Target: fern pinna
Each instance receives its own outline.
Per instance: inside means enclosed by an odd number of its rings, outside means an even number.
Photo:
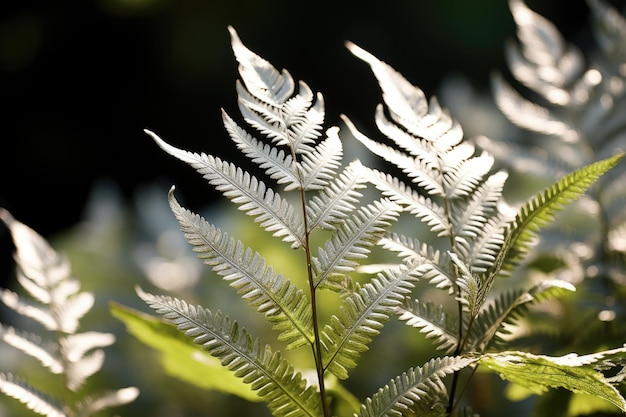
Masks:
[[[233,28],[229,28],[241,79],[237,83],[239,110],[248,127],[243,127],[224,111],[223,122],[230,137],[243,154],[264,171],[274,188],[243,169],[216,156],[180,150],[147,131],[164,151],[194,167],[206,180],[268,232],[304,254],[305,286],[276,272],[261,255],[178,203],[171,188],[169,195],[170,206],[192,248],[257,311],[263,315],[289,349],[308,347],[315,378],[305,378],[280,351],[256,338],[221,311],[214,311],[165,295],[155,295],[138,288],[138,295],[154,310],[175,325],[254,390],[275,416],[324,416],[451,415],[457,413],[459,374],[465,367],[471,371],[480,364],[537,392],[552,386],[587,392],[626,409],[624,400],[599,370],[607,366],[606,355],[618,363],[622,348],[586,361],[503,351],[505,326],[523,312],[525,305],[571,287],[555,280],[492,298],[490,292],[495,278],[512,270],[529,249],[533,235],[563,205],[579,196],[601,175],[618,162],[620,156],[597,162],[570,174],[530,200],[516,213],[503,203],[501,193],[507,174],[490,172],[494,161],[488,154],[474,156],[474,147],[464,141],[461,127],[432,99],[429,104],[421,91],[370,54],[350,43],[349,49],[370,64],[381,85],[386,105],[379,107],[376,118],[380,130],[396,143],[399,149],[370,140],[344,118],[353,135],[374,152],[406,172],[409,183],[353,161],[344,166],[337,126],[323,131],[324,107],[323,97],[246,48]],[[327,390],[331,375],[344,381],[387,321],[397,315],[432,338],[444,356],[429,359],[394,378],[363,402],[349,400],[346,389]],[[427,224],[433,234],[447,239],[447,248],[441,249],[414,237],[393,232],[393,226],[405,211]],[[381,269],[367,282],[356,281],[356,270],[364,265],[375,244],[399,253],[401,260]],[[417,281],[425,281],[449,292],[457,307],[453,312],[437,307],[413,294]],[[326,291],[340,295],[340,305],[327,322],[322,322],[317,303]],[[537,378],[536,366],[552,366],[563,371],[554,378]],[[361,190],[372,182],[383,194],[366,203]],[[312,243],[320,238],[323,243],[316,250]],[[520,362],[531,373],[518,372]]]
[[[80,390],[88,378],[98,372],[103,366],[105,355],[101,348],[111,345],[115,340],[114,334],[92,331],[77,333],[81,319],[94,305],[94,294],[80,290],[80,282],[70,275],[70,265],[67,259],[52,248],[45,239],[29,227],[14,219],[7,210],[0,208],[0,218],[9,229],[16,248],[15,258],[18,266],[17,280],[29,299],[7,289],[0,289],[0,301],[21,316],[33,320],[44,327],[47,332],[31,333],[0,324],[0,340],[36,360],[59,380],[53,384],[63,388],[55,394],[42,392],[43,386],[36,387],[26,380],[8,372],[0,372],[0,392],[19,401],[35,413],[49,417],[89,417],[105,409],[122,405],[133,401],[139,393],[136,387],[129,387],[108,392],[86,395],[81,395]]]

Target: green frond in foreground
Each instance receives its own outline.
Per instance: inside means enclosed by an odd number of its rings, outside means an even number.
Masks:
[[[251,387],[267,405],[273,415],[293,417],[301,416],[318,417],[322,415],[319,394],[314,387],[307,385],[307,381],[285,360],[279,352],[272,352],[270,345],[262,345],[258,339],[254,339],[247,331],[218,311],[214,315],[210,310],[190,305],[183,301],[171,297],[154,295],[144,292],[138,288],[138,295],[155,311],[174,324],[197,344],[202,346],[209,354],[220,359],[222,364]]]
[[[576,393],[588,394],[605,400],[619,408],[622,412],[626,412],[626,401],[615,387],[599,370],[606,368],[613,358],[623,358],[626,353],[626,347],[582,356],[571,354],[559,357],[553,357],[516,351],[503,352],[485,355],[480,358],[480,364],[498,373],[502,379],[510,381],[522,386],[534,393],[540,394],[551,388],[563,388]]]
[[[413,368],[393,379],[370,398],[362,405],[359,417],[403,416],[408,415],[423,415],[429,410],[441,410],[434,415],[444,415],[447,402],[446,390],[441,381],[442,378],[468,366],[477,361],[476,359],[461,357],[445,357],[432,359],[422,367]]]
[[[201,259],[235,288],[250,305],[257,308],[273,325],[274,329],[281,332],[279,339],[288,342],[290,348],[313,343],[313,334],[310,303],[301,290],[281,275],[277,275],[261,256],[226,234],[207,222],[200,216],[180,206],[174,196],[172,188],[169,194],[170,206],[186,238]]]
[[[491,271],[491,275],[495,277],[500,271],[510,272],[514,267],[529,251],[537,232],[544,226],[552,220],[554,215],[566,205],[578,198],[601,176],[617,164],[622,159],[623,153],[615,156],[590,164],[571,173],[526,202],[521,208],[506,232],[503,246]]]
[[[272,232],[274,236],[280,237],[294,247],[300,246],[304,240],[303,222],[296,213],[292,205],[254,176],[233,164],[203,153],[199,154],[183,150],[168,144],[151,131],[145,130],[164,151],[195,168],[207,181],[248,215],[254,217],[256,222],[266,230]]]

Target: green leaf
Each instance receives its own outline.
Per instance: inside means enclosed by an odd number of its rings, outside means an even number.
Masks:
[[[232,394],[247,400],[257,402],[261,400],[255,392],[246,384],[221,365],[220,360],[210,355],[176,329],[176,327],[166,322],[131,308],[115,303],[111,303],[111,311],[114,316],[125,324],[128,332],[145,344],[159,351],[161,355],[161,362],[165,371],[169,375],[196,386],[204,389],[221,391],[228,394]]]
[[[486,284],[490,286],[493,279],[500,271],[511,271],[524,255],[528,253],[536,235],[544,226],[553,220],[553,216],[565,206],[580,197],[591,185],[620,161],[625,154],[619,154],[612,157],[590,164],[567,175],[526,202],[521,208],[506,233],[504,243],[489,276]]]
[[[538,355],[516,351],[507,351],[499,353],[485,355],[480,358],[480,363],[499,374],[502,379],[521,385],[536,394],[542,394],[550,388],[563,388],[576,393],[587,394],[608,401],[626,413],[626,401],[617,390],[594,365],[606,355],[613,356],[619,354],[624,355],[626,348],[583,356],[573,354],[557,357]]]

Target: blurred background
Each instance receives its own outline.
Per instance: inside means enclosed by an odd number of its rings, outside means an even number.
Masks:
[[[148,275],[151,284],[212,303],[241,301],[232,293],[228,299],[205,285],[189,295],[202,273],[180,234],[165,233],[177,229],[166,202],[167,189],[175,183],[180,202],[199,212],[219,197],[192,168],[162,152],[142,130],[148,128],[173,145],[188,150],[213,153],[235,162],[239,160],[221,123],[220,108],[238,117],[235,87],[238,66],[232,54],[227,26],[232,24],[247,47],[325,96],[327,127],[340,124],[339,114],[346,113],[366,133],[376,134],[372,115],[381,98],[379,89],[368,67],[348,52],[343,43],[349,39],[394,67],[429,96],[435,95],[459,119],[468,135],[505,136],[513,132],[491,102],[489,84],[494,69],[506,73],[503,44],[514,37],[515,26],[505,0],[339,1],[298,2],[287,0],[270,1],[81,0],[50,2],[1,2],[0,7],[0,98],[3,102],[0,135],[0,205],[69,254],[75,272],[87,290],[98,291],[100,313],[106,312],[109,298],[129,305],[137,302],[133,287]],[[122,340],[108,370],[112,382],[129,372],[123,360],[149,361],[129,382],[166,381],[145,392],[137,407],[159,409],[158,415],[177,416],[206,415],[206,403],[217,404],[219,395],[173,384],[144,354],[148,348],[130,340]],[[529,6],[553,22],[567,39],[583,47],[587,40],[588,8],[584,0],[527,0]],[[153,260],[164,254],[178,258],[179,286],[168,288],[142,259]],[[0,226],[0,282],[3,286],[13,280],[12,244],[7,230]],[[122,334],[119,324],[102,323],[101,316],[88,317],[97,328]],[[402,357],[401,346],[374,346],[386,357]],[[236,236],[245,241],[256,241],[259,237],[238,223]],[[358,387],[354,387],[359,395],[371,394],[371,387]],[[188,407],[166,403],[168,395]],[[393,370],[373,382],[386,383]]]

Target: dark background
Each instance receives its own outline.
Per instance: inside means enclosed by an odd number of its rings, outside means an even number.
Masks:
[[[309,1],[250,1],[82,0],[78,1],[0,2],[0,99],[3,103],[0,130],[0,206],[45,236],[50,236],[78,222],[93,183],[104,178],[114,181],[130,201],[138,188],[158,180],[184,188],[185,201],[191,205],[206,203],[216,196],[191,168],[161,152],[142,130],[147,127],[177,147],[227,156],[230,145],[221,123],[220,106],[237,116],[235,85],[237,74],[226,25],[233,25],[246,45],[279,68],[287,68],[293,76],[325,95],[327,126],[339,124],[339,114],[346,113],[355,121],[371,125],[374,107],[380,100],[378,86],[366,65],[347,52],[343,43],[349,39],[393,66],[430,96],[435,93],[443,78],[452,71],[467,75],[477,88],[487,89],[492,69],[504,69],[504,41],[514,36],[515,27],[505,0],[469,1],[465,0]],[[552,21],[567,38],[576,41],[587,22],[588,7],[583,0],[528,1],[528,5]],[[8,233],[0,227],[1,276],[5,278],[11,250]]]

